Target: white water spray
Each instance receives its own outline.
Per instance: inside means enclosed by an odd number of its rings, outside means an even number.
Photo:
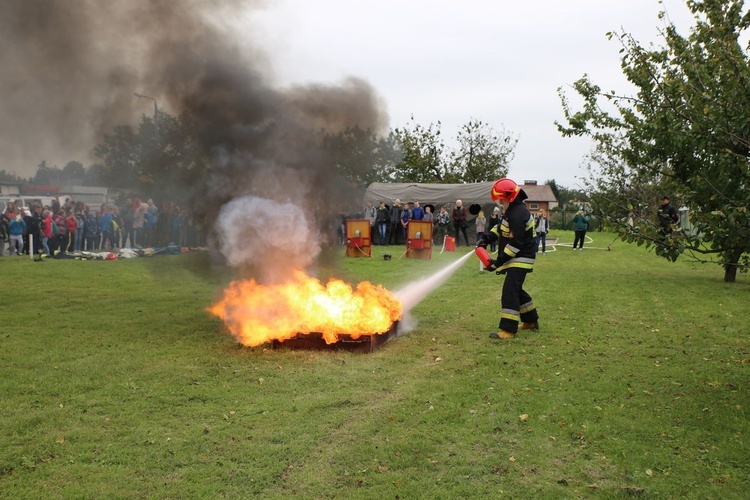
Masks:
[[[440,285],[451,275],[469,258],[476,253],[472,251],[457,260],[445,268],[428,277],[422,279],[408,284],[399,290],[395,292],[396,297],[402,302],[404,318],[407,314],[414,306],[421,302],[427,295]]]

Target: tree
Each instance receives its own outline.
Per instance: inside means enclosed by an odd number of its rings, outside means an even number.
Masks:
[[[441,136],[441,123],[431,124],[426,128],[415,122],[412,115],[410,127],[396,128],[393,132],[398,142],[403,155],[401,160],[396,166],[392,174],[392,182],[437,183],[452,183],[460,181],[460,177],[448,167],[443,159],[445,146]]]
[[[14,173],[8,172],[4,169],[0,169],[0,182],[17,183],[21,183],[25,181],[25,180]]]
[[[105,179],[107,170],[102,163],[94,163],[89,166],[86,170],[84,174],[83,181],[83,186],[99,186],[106,185]]]
[[[66,181],[70,184],[75,183],[71,181],[81,182],[85,174],[85,170],[83,164],[77,161],[70,161],[62,170],[63,175]]]
[[[175,117],[160,110],[155,117],[143,116],[137,130],[125,125],[116,127],[94,148],[94,153],[101,161],[101,168],[97,168],[96,176],[111,187],[135,191],[142,195],[185,202],[196,198],[206,190],[208,173],[207,161],[198,144],[196,124],[186,115]]]
[[[326,134],[322,140],[323,148],[331,158],[338,177],[354,188],[364,188],[373,182],[388,182],[401,156],[396,137],[392,131],[387,137],[378,136],[373,130],[365,130],[357,126],[336,134]]]
[[[588,202],[589,198],[586,192],[581,189],[575,189],[557,185],[556,181],[553,179],[545,181],[545,184],[550,186],[561,208],[577,207],[582,202]]]
[[[482,182],[494,180],[507,176],[509,163],[513,159],[518,139],[511,136],[503,129],[499,132],[480,120],[471,119],[466,124],[462,126],[457,135],[458,149],[451,154],[452,171],[457,174],[461,182]]]
[[[63,176],[62,171],[57,166],[51,167],[48,166],[46,160],[42,160],[37,166],[37,171],[33,179],[33,183],[40,185],[47,185],[58,184]]]
[[[688,0],[687,5],[696,20],[687,37],[680,35],[674,25],[668,23],[660,34],[666,46],[645,48],[626,32],[607,34],[621,43],[621,66],[624,74],[637,90],[636,95],[621,95],[614,92],[603,92],[585,76],[572,86],[583,99],[582,109],[573,112],[563,92],[559,90],[567,125],[557,124],[563,136],[588,135],[597,145],[591,159],[589,188],[594,203],[617,229],[623,240],[656,247],[657,254],[674,261],[681,254],[723,265],[725,282],[735,282],[737,271],[746,272],[749,266],[750,236],[750,67],[747,49],[743,46],[750,20],[740,0]],[[670,194],[673,201],[689,210],[689,228],[663,236],[655,219],[659,194]],[[609,103],[611,111],[605,110],[604,103]]]

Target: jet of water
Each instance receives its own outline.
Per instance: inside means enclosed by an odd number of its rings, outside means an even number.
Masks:
[[[396,297],[402,302],[403,312],[405,316],[412,308],[418,304],[430,293],[440,285],[458,269],[467,260],[475,254],[473,251],[468,253],[454,262],[430,276],[414,282],[409,283],[399,290],[395,292]]]

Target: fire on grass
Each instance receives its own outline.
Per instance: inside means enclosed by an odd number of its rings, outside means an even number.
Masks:
[[[241,344],[247,346],[256,346],[275,340],[291,339],[299,334],[320,333],[327,344],[337,343],[340,335],[347,335],[354,339],[364,335],[380,334],[388,331],[394,322],[400,319],[402,314],[402,304],[392,293],[380,285],[375,285],[369,282],[360,282],[354,290],[349,284],[337,279],[331,279],[326,285],[300,271],[296,271],[290,281],[281,284],[263,285],[253,280],[234,280],[224,292],[224,296],[219,302],[208,308],[209,312],[221,318]]]

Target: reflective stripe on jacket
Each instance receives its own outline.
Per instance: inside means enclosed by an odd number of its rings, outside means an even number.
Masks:
[[[490,242],[497,238],[499,244],[499,251],[497,260],[500,265],[497,270],[501,271],[512,267],[532,271],[536,253],[536,241],[535,220],[533,216],[522,202],[513,202],[503,215],[501,222],[490,230]]]

